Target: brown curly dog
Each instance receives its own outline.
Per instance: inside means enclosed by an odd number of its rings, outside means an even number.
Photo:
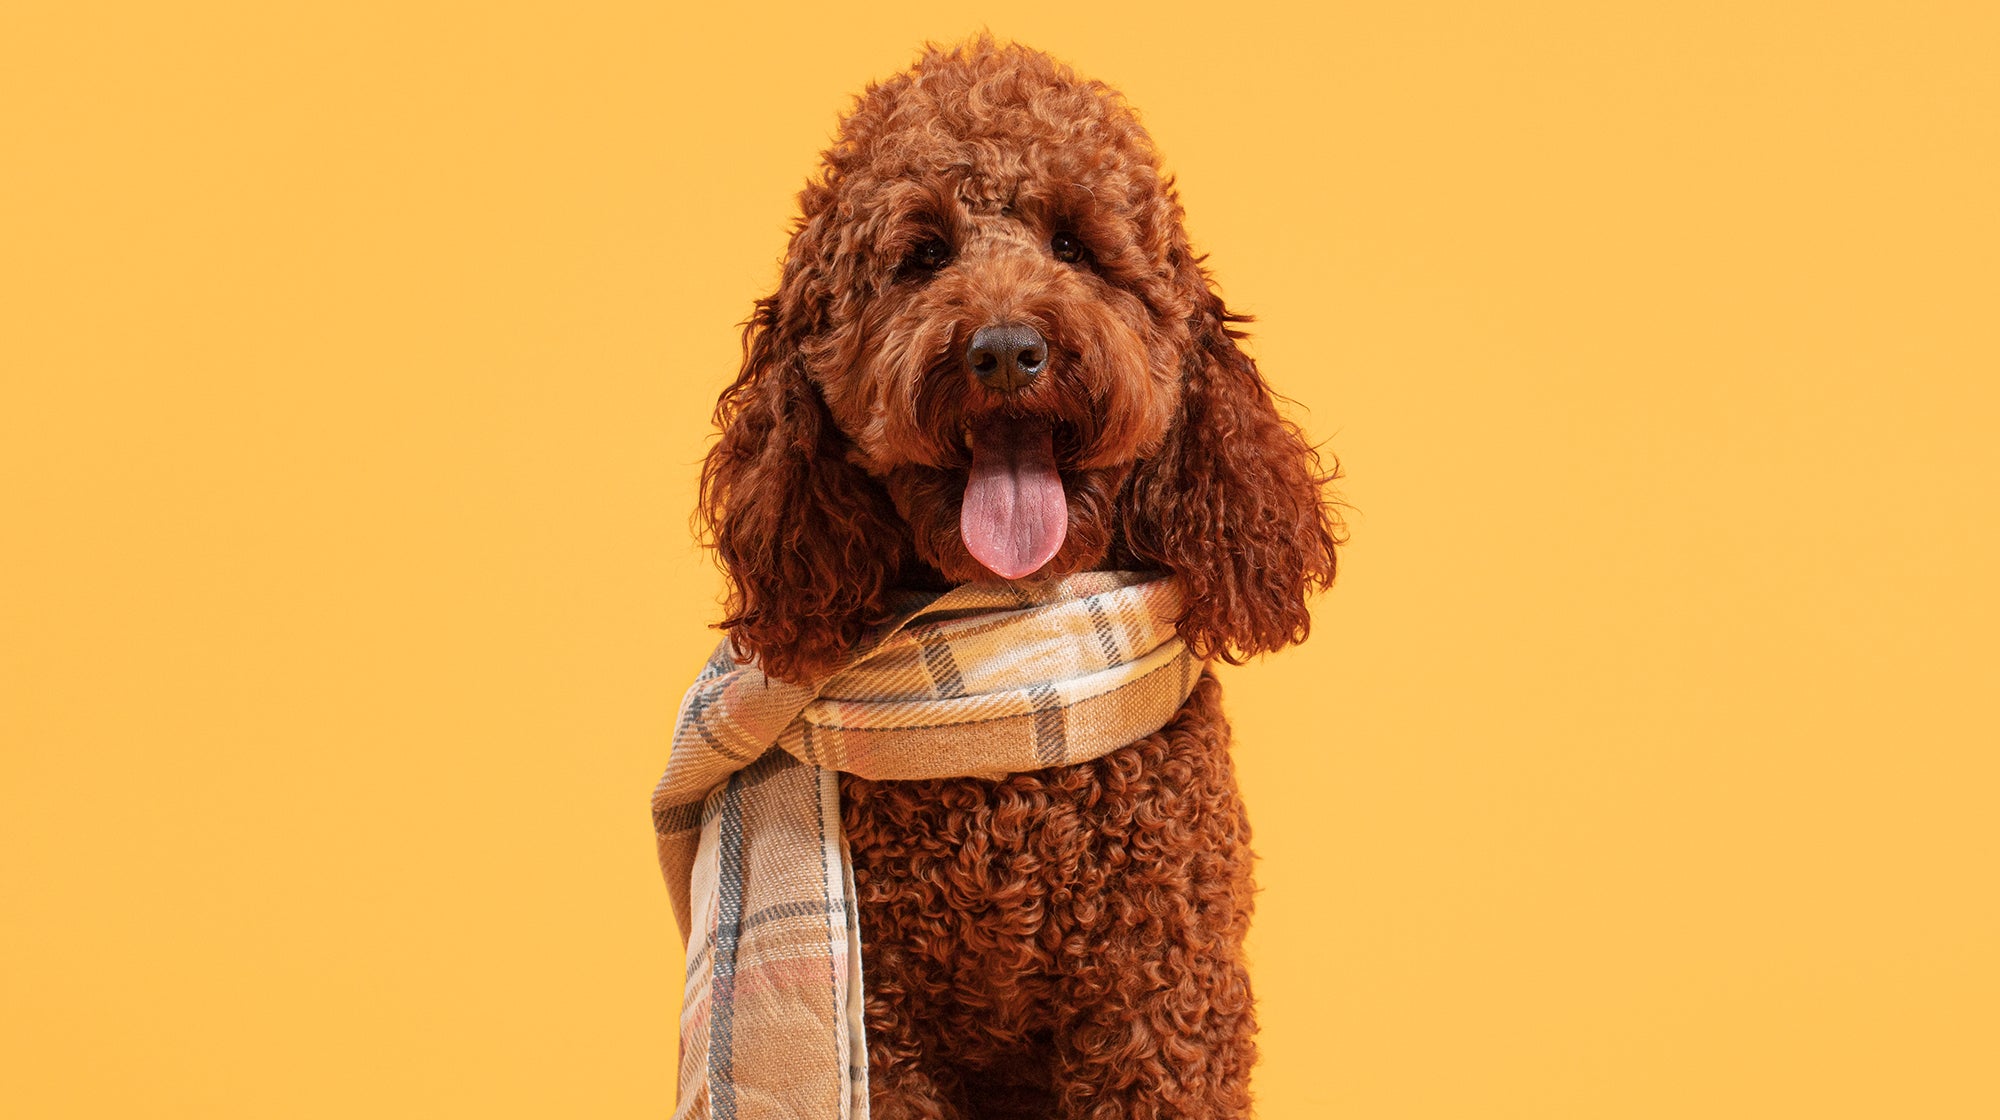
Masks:
[[[826,668],[883,616],[890,588],[1047,577],[1092,568],[1167,570],[1187,589],[1180,634],[1198,653],[1234,662],[1306,637],[1306,595],[1332,581],[1340,526],[1322,489],[1333,474],[1275,405],[1182,229],[1182,209],[1144,130],[1118,94],[1039,53],[982,38],[951,50],[929,49],[911,71],[867,90],[843,122],[820,178],[806,186],[778,292],[759,301],[745,332],[745,365],[716,408],[722,436],[704,465],[701,513],[733,587],[724,628],[773,675],[798,680]],[[1216,680],[1206,674],[1168,727],[1096,761],[992,780],[842,781],[863,933],[872,1116],[910,1118],[1218,1118],[1247,1116],[1255,1018],[1240,949],[1253,902],[1248,828],[1234,781]]]

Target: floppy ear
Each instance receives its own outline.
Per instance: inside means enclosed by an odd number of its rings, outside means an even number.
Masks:
[[[800,682],[830,667],[883,614],[884,595],[902,565],[906,536],[884,491],[845,457],[845,441],[800,360],[794,334],[781,322],[780,295],[760,300],[744,332],[744,363],[737,379],[719,398],[714,418],[723,435],[704,461],[698,514],[730,582],[727,616],[722,622],[740,658],[756,657],[767,674]]]
[[[1242,335],[1229,326],[1248,318],[1229,314],[1191,262],[1186,268],[1200,288],[1187,357],[1180,413],[1157,453],[1138,464],[1127,490],[1123,517],[1128,546],[1137,559],[1162,566],[1182,581],[1188,604],[1178,629],[1195,652],[1234,663],[1306,638],[1310,625],[1306,596],[1332,583],[1343,528],[1323,487],[1337,476],[1337,463],[1325,467],[1296,426],[1279,416],[1271,395],[1253,363],[1235,344]]]

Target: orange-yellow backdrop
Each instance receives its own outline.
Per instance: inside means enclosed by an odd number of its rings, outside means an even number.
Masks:
[[[17,1116],[662,1116],[670,1093],[679,954],[643,811],[678,696],[708,645],[718,583],[685,528],[710,402],[735,365],[736,324],[773,280],[794,194],[852,90],[907,63],[917,43],[991,25],[1128,90],[1181,179],[1194,233],[1233,303],[1254,313],[1265,371],[1347,463],[1355,537],[1309,646],[1226,675],[1264,884],[1252,947],[1265,1033],[1256,1084],[1265,1117],[2000,1116],[2000,869],[1994,634],[2000,23],[1991,4],[1353,5],[822,4],[687,11],[670,4],[105,5],[14,0],[0,17],[0,597],[2,1111]]]

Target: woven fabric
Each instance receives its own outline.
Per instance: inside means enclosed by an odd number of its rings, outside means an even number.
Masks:
[[[722,643],[682,702],[668,767],[652,799],[659,854],[688,956],[676,1120],[860,1120],[868,1115],[860,946],[851,863],[841,825],[838,778],[842,771],[877,780],[986,777],[1089,761],[1164,727],[1190,693],[1202,667],[1174,633],[1183,602],[1175,582],[1141,573],[1091,571],[1032,588],[980,583],[900,602],[903,612],[860,644],[847,665],[804,686],[771,679]]]

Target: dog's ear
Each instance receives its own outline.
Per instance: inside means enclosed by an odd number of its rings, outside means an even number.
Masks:
[[[1234,662],[1305,639],[1310,626],[1306,597],[1333,581],[1342,526],[1325,488],[1337,475],[1337,462],[1324,464],[1296,426],[1280,416],[1255,364],[1236,344],[1242,335],[1230,325],[1248,320],[1227,311],[1194,261],[1183,258],[1188,284],[1197,290],[1179,414],[1158,452],[1140,461],[1128,485],[1121,520],[1133,557],[1165,568],[1182,581],[1187,601],[1179,633],[1198,654]]]
[[[697,519],[714,545],[730,586],[726,617],[718,626],[729,633],[739,657],[755,656],[767,674],[802,682],[830,668],[883,613],[884,596],[900,568],[906,534],[881,487],[845,458],[846,443],[802,362],[797,345],[807,327],[794,303],[801,286],[789,275],[785,291],[759,301],[744,331],[744,359],[740,374],[719,400],[714,418],[723,435],[704,461]]]

